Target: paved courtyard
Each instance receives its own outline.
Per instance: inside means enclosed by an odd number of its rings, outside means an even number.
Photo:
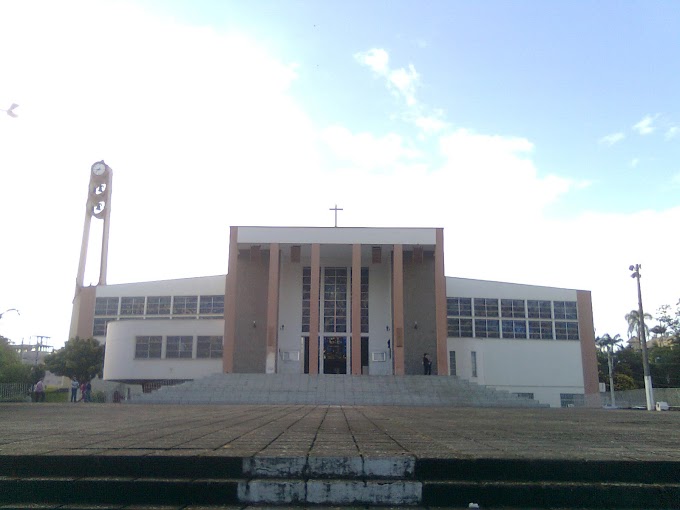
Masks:
[[[370,457],[410,455],[418,459],[481,459],[485,458],[591,460],[680,461],[680,413],[592,409],[508,409],[397,407],[231,405],[227,406],[86,404],[0,404],[0,455],[127,455],[132,456],[167,455],[245,457],[258,456],[358,456]]]

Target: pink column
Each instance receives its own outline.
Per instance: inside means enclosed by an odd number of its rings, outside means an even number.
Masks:
[[[447,324],[446,281],[444,262],[443,235],[443,229],[439,227],[436,231],[435,260],[435,310],[436,332],[437,366],[437,375],[447,375]]]
[[[405,371],[404,360],[404,294],[403,271],[403,244],[394,245],[393,258],[393,287],[392,291],[393,297],[393,331],[394,371],[395,375],[404,375]]]
[[[266,364],[266,373],[276,373],[277,353],[278,311],[279,307],[279,277],[280,251],[278,243],[271,243],[270,248],[269,271],[267,307],[267,342],[266,347],[267,351]]]
[[[318,347],[319,329],[319,297],[320,287],[319,283],[320,273],[320,244],[312,244],[311,249],[311,278],[310,301],[310,325],[309,348],[309,374],[319,374],[319,368],[318,361],[319,355]]]
[[[229,260],[228,265],[228,273],[226,278],[225,297],[225,323],[223,353],[223,373],[233,373],[236,323],[236,301],[237,285],[238,253],[238,227],[232,226],[230,230]]]

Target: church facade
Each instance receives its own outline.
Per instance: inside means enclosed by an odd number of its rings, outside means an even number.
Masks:
[[[231,227],[227,275],[183,279],[81,287],[74,302],[71,336],[94,337],[106,344],[105,379],[130,383],[189,380],[215,373],[320,374],[361,377],[424,375],[424,354],[432,361],[432,376],[457,377],[539,400],[552,406],[598,405],[599,397],[591,300],[587,291],[465,279],[444,276],[444,230],[436,228],[235,227]]]

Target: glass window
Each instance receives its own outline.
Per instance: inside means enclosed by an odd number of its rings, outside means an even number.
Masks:
[[[147,299],[147,315],[169,315],[170,311],[171,297],[169,296],[149,296]]]
[[[534,393],[526,392],[519,392],[513,394],[519,398],[520,398],[532,400],[534,399]]]
[[[583,407],[585,403],[584,400],[584,395],[582,394],[561,393],[560,396],[561,403],[561,407]]]
[[[143,315],[145,308],[145,297],[121,297],[121,315]]]
[[[324,270],[324,332],[347,332],[347,327],[346,323],[347,315],[347,268],[341,267],[326,267]]]
[[[157,359],[161,359],[162,337],[160,336],[137,336],[136,341],[135,358],[144,359],[149,359],[153,358]]]
[[[200,314],[217,314],[224,315],[224,295],[212,295],[210,296],[200,296]]]
[[[449,351],[449,366],[450,376],[455,376],[457,375],[456,364],[456,355],[455,351]]]
[[[188,359],[192,358],[193,340],[193,336],[167,336],[166,353],[166,358],[179,358]]]
[[[579,335],[578,322],[571,322],[555,321],[555,338],[558,340],[579,340]]]
[[[498,317],[498,299],[478,298],[474,298],[474,310],[475,316],[482,317]]]
[[[472,324],[472,319],[456,318],[452,318],[450,316],[447,320],[447,337],[458,337],[471,338],[473,337]]]
[[[525,304],[524,300],[502,299],[501,302],[501,317],[507,317],[522,318],[526,317]]]
[[[197,336],[197,358],[223,358],[223,336]]]
[[[302,303],[302,332],[310,332],[310,306],[311,284],[311,267],[303,267]]]
[[[484,338],[500,338],[499,320],[475,319],[474,323],[475,325],[475,337]]]
[[[197,313],[197,308],[198,296],[175,296],[173,300],[173,315],[191,315]]]
[[[472,377],[477,377],[477,360],[476,353],[475,351],[471,351],[471,359]]]
[[[95,301],[95,315],[118,315],[118,311],[119,297],[98,297]]]
[[[555,319],[560,320],[577,320],[577,303],[572,301],[555,301],[554,304]]]
[[[527,338],[526,323],[524,320],[503,320],[502,323],[503,338]]]
[[[116,320],[112,318],[95,318],[93,324],[93,336],[105,336],[107,332],[107,326],[109,322]]]
[[[538,339],[551,340],[554,338],[553,334],[552,325],[552,321],[529,321],[529,339]]]
[[[447,316],[472,316],[472,298],[463,298],[453,297],[451,298],[447,298]]]
[[[367,267],[361,267],[361,277],[360,290],[361,294],[360,299],[361,329],[361,333],[369,333],[369,308],[368,304],[369,284],[369,271]]]
[[[552,319],[551,301],[527,300],[528,316],[529,318]]]

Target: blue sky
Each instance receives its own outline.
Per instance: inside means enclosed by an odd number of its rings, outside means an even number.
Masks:
[[[334,203],[345,209],[338,218],[341,226],[444,226],[447,275],[593,290],[596,333],[625,334],[623,315],[636,306],[635,288],[626,268],[632,263],[643,263],[643,288],[649,313],[680,298],[680,272],[676,268],[676,232],[680,216],[679,2],[510,2],[156,1],[2,2],[0,19],[12,20],[0,33],[0,109],[19,102],[18,119],[0,115],[0,201],[5,243],[0,266],[0,310],[17,307],[23,315],[1,319],[0,332],[18,341],[33,335],[50,335],[59,346],[67,335],[89,166],[102,158],[115,170],[109,275],[110,283],[225,273],[228,225],[332,225]]]

